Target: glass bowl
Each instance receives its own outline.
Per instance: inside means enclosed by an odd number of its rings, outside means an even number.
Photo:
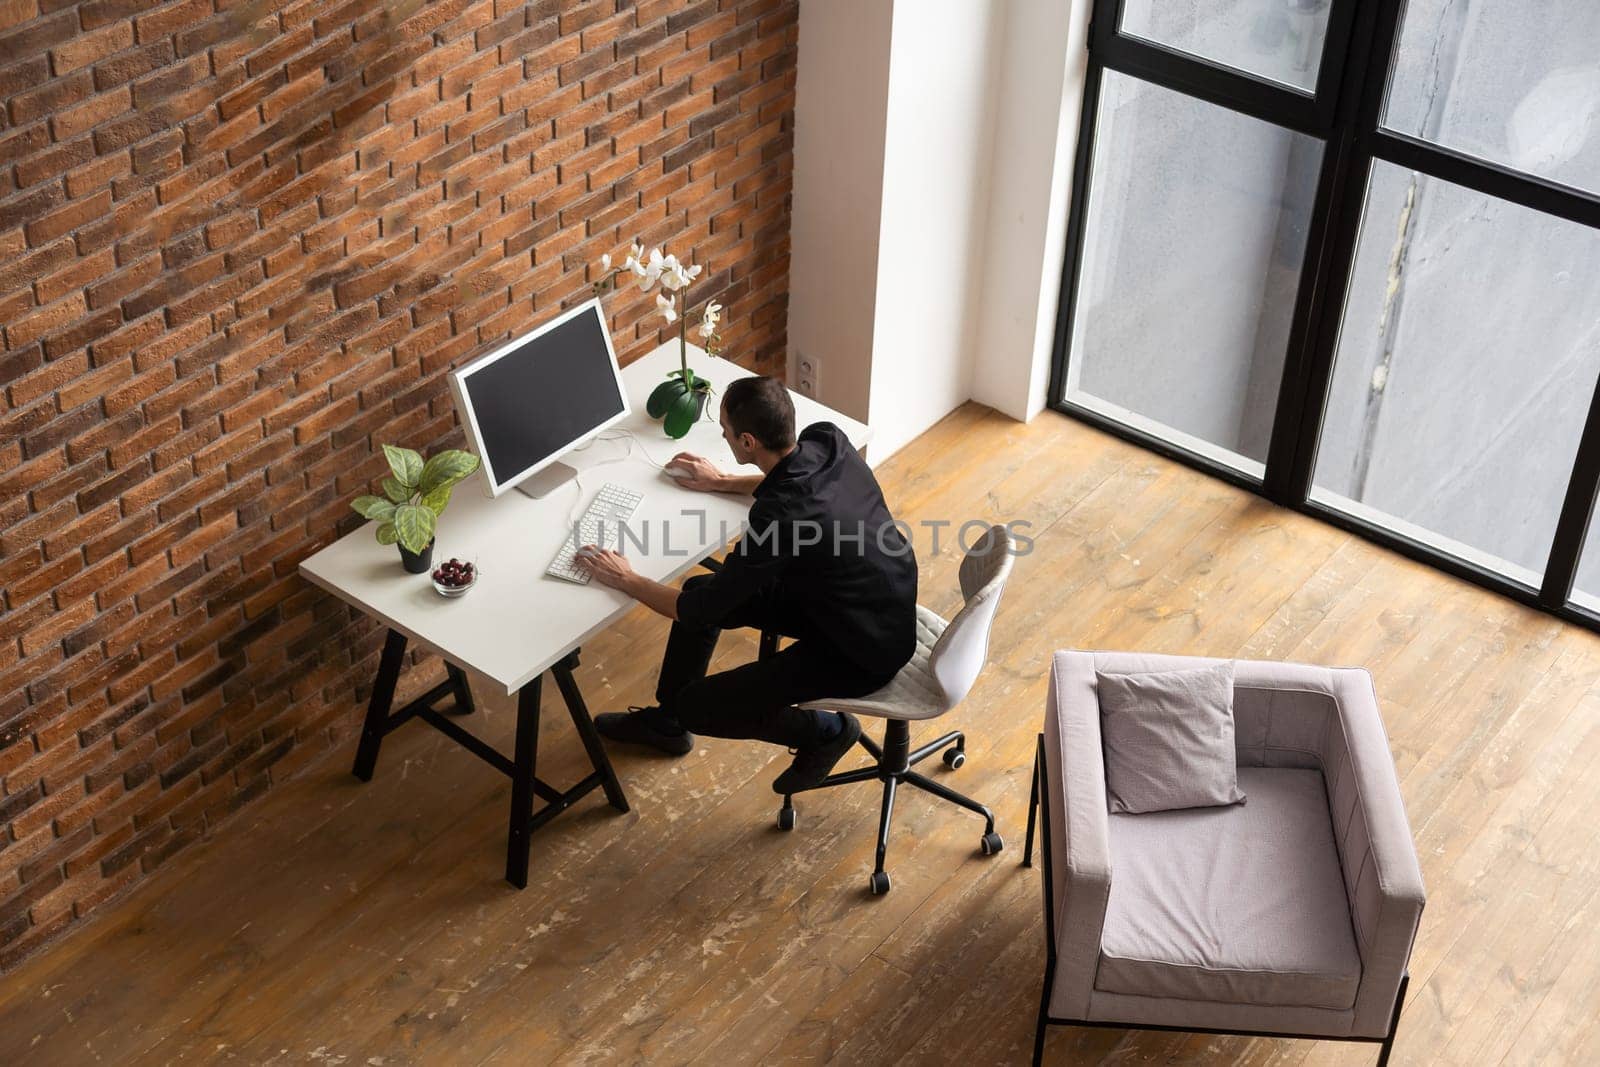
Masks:
[[[472,590],[481,578],[481,569],[475,559],[466,562],[471,562],[473,569],[473,580],[464,586],[452,587],[441,584],[438,580],[433,577],[433,571],[438,569],[439,563],[429,570],[430,582],[435,590],[440,596],[451,599],[462,597]]]

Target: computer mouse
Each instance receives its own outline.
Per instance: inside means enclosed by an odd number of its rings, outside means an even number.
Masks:
[[[694,477],[694,472],[686,466],[670,464],[662,468],[663,475],[676,483],[680,483]]]

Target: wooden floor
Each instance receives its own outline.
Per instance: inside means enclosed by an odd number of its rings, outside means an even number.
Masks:
[[[981,822],[916,792],[901,793],[890,857],[895,889],[883,899],[866,895],[879,794],[868,786],[802,798],[797,832],[776,832],[770,782],[784,754],[753,743],[703,741],[688,759],[616,758],[635,810],[619,817],[595,797],[536,835],[533,884],[515,893],[500,879],[508,783],[418,724],[390,737],[373,784],[350,777],[347,752],[268,795],[212,841],[171,862],[135,895],[0,982],[0,1063],[213,1062],[385,1065],[408,1063],[1022,1063],[1030,1050],[1044,955],[1038,873],[1017,866],[1049,652],[1064,647],[1143,650],[1365,665],[1375,674],[1430,897],[1415,955],[1396,1063],[1600,1063],[1600,640],[1047,412],[1025,427],[969,404],[884,465],[881,476],[893,509],[906,520],[988,518],[1030,521],[1035,552],[1019,560],[999,616],[989,668],[954,721],[970,732],[968,764],[950,779],[995,808],[1008,849],[995,859],[978,855]],[[1371,1063],[1372,1047],[1147,1033],[1052,1031],[1048,1062]],[[648,700],[665,624],[639,610],[586,650],[579,680],[597,710]],[[955,606],[955,550],[946,542],[936,558],[921,535],[922,600],[945,613]],[[548,715],[540,750],[558,784],[579,776],[582,752],[564,716]],[[477,682],[480,731],[507,749],[514,711]],[[753,641],[730,636],[719,656],[729,664],[753,655]]]

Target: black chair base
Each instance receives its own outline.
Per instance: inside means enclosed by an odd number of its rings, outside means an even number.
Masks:
[[[876,854],[876,866],[869,880],[869,888],[874,895],[886,894],[892,886],[885,864],[896,790],[902,785],[911,786],[982,816],[985,821],[985,832],[979,843],[984,855],[995,855],[1003,849],[1003,841],[996,831],[993,814],[987,807],[912,769],[915,765],[940,752],[946,766],[954,771],[965,763],[965,735],[959,731],[950,732],[912,751],[910,747],[909,723],[904,720],[888,719],[882,747],[864,733],[858,742],[876,760],[874,765],[831,775],[812,789],[820,789],[873,780],[882,780],[883,788]],[[778,816],[778,828],[787,831],[795,827],[797,818],[791,795],[785,795]]]

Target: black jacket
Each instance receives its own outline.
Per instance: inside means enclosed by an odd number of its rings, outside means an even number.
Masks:
[[[905,529],[895,526],[874,475],[842,431],[830,423],[816,423],[800,433],[795,450],[778,462],[755,489],[747,532],[712,579],[679,593],[677,615],[687,622],[715,625],[748,599],[771,588],[800,638],[825,643],[856,665],[887,680],[910,659],[915,646],[916,560]]]

